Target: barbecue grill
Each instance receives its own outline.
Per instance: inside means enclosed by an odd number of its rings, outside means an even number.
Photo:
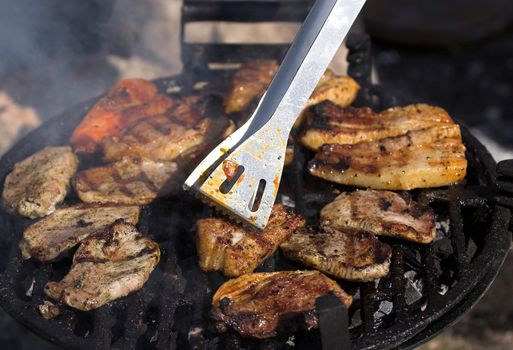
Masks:
[[[483,146],[462,126],[462,135],[467,149],[468,175],[462,184],[441,188],[410,191],[414,199],[429,204],[435,211],[437,223],[437,239],[430,246],[383,238],[393,249],[390,275],[376,282],[362,283],[338,282],[355,297],[348,312],[334,304],[318,308],[321,315],[321,330],[303,331],[262,341],[242,338],[235,333],[216,334],[209,325],[209,312],[212,293],[227,279],[218,273],[203,273],[198,266],[194,241],[194,223],[198,218],[210,215],[212,210],[186,193],[144,206],[138,228],[159,243],[162,252],[161,261],[141,290],[88,313],[64,307],[56,319],[44,320],[36,309],[45,299],[43,288],[47,281],[62,279],[71,264],[70,256],[52,264],[33,261],[22,261],[18,246],[23,231],[32,221],[0,211],[2,238],[0,242],[0,304],[7,312],[37,334],[65,348],[164,349],[173,348],[220,349],[307,349],[329,347],[329,338],[347,334],[353,349],[369,349],[412,348],[426,341],[453,323],[480,299],[498,272],[511,245],[510,216],[513,169],[512,160],[497,165]],[[154,81],[161,91],[174,96],[202,93],[216,94],[225,89],[232,70],[211,70],[210,63],[238,63],[249,56],[282,58],[287,45],[210,45],[185,43],[181,37],[184,72],[180,75]],[[188,22],[211,20],[262,21],[302,21],[308,11],[309,1],[287,0],[278,5],[270,1],[184,1],[182,27]],[[313,154],[296,145],[294,162],[285,171],[278,199],[292,205],[315,226],[321,207],[333,199],[338,191],[352,189],[318,180],[305,171],[306,163]],[[14,164],[44,147],[67,144],[73,130],[97,98],[74,107],[50,120],[18,142],[0,161],[0,189]],[[349,74],[363,86],[356,104],[380,109],[406,103],[370,82],[371,54],[369,38],[354,34],[347,40]],[[259,267],[259,272],[305,268],[285,259],[277,252]],[[65,201],[69,204],[79,200],[71,193]],[[324,322],[328,318],[342,322]]]

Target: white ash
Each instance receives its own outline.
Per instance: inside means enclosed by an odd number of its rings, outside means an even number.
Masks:
[[[295,347],[295,336],[293,335],[291,336],[287,339],[286,344],[291,347]]]
[[[35,284],[35,278],[33,278],[30,286],[26,292],[25,295],[29,297],[32,297],[33,291]]]
[[[449,289],[450,288],[446,285],[445,284],[441,284],[438,290],[438,294],[443,295],[445,295]]]
[[[422,298],[422,293],[424,285],[423,281],[416,271],[411,270],[404,272],[404,276],[406,280],[405,293],[405,301],[407,305],[411,305]]]
[[[200,335],[204,330],[203,328],[199,327],[194,327],[190,329],[188,333],[188,340],[189,340],[193,337]]]
[[[283,204],[290,207],[295,208],[295,201],[290,197],[286,195],[282,194],[281,196],[281,200],[282,204]]]
[[[391,314],[391,313],[393,309],[393,303],[385,300],[381,302],[377,311],[373,314],[374,319],[379,319],[387,315]]]
[[[436,236],[434,240],[435,241],[443,238],[444,236],[448,236],[448,235],[450,231],[450,221],[451,220],[447,219],[442,221],[437,221],[435,225],[436,232]]]

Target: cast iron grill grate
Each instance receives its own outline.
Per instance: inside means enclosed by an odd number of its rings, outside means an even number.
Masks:
[[[138,228],[160,243],[162,259],[145,286],[136,293],[91,312],[83,312],[63,307],[61,317],[48,321],[38,315],[37,306],[44,300],[43,287],[47,281],[62,279],[72,262],[68,257],[54,264],[43,264],[32,261],[22,262],[18,247],[21,234],[30,221],[1,211],[0,224],[3,229],[3,238],[0,244],[0,303],[14,317],[43,337],[68,348],[158,349],[179,348],[257,349],[320,348],[319,330],[308,332],[298,331],[289,336],[262,341],[241,338],[234,333],[218,335],[209,328],[209,306],[212,293],[227,279],[217,273],[202,273],[197,263],[194,241],[194,224],[197,218],[211,215],[211,210],[187,195],[155,202],[144,208]],[[479,289],[488,276],[496,273],[510,245],[511,237],[507,230],[510,211],[494,202],[495,163],[484,147],[463,128],[463,137],[468,149],[469,173],[464,184],[441,189],[412,191],[413,198],[430,204],[436,212],[439,238],[431,245],[423,246],[391,239],[384,240],[392,246],[393,256],[390,275],[376,283],[339,283],[356,297],[349,311],[350,333],[354,349],[382,349],[399,347],[410,339],[421,342],[434,334],[423,332],[428,325],[452,322],[485,292]],[[336,191],[351,189],[322,182],[304,172],[305,163],[312,155],[297,146],[294,164],[285,171],[280,198],[286,202],[293,202],[300,213],[315,225],[320,208],[334,197]],[[53,119],[29,135],[0,160],[1,182],[17,161],[48,145],[66,144],[71,131],[94,101],[90,101]],[[380,109],[396,102],[379,88],[370,84],[370,43],[364,38],[353,37],[348,43],[350,50],[350,72],[364,87],[357,103]],[[156,81],[162,91],[178,91],[183,94],[194,92],[190,77],[180,76]],[[262,271],[297,269],[302,266],[283,259],[278,251],[258,269]],[[218,81],[218,76],[202,76],[207,81]],[[216,91],[216,86],[206,85],[206,91]],[[462,309],[455,310],[461,303],[465,303]]]

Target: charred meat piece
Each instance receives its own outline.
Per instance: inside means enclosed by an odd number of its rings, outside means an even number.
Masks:
[[[71,142],[76,152],[93,153],[97,150],[103,138],[107,136],[114,136],[118,135],[127,127],[138,120],[153,115],[159,114],[164,112],[173,105],[173,100],[163,95],[158,94],[156,86],[151,82],[141,79],[127,79],[119,82],[112,88],[106,96],[102,98],[94,105],[74,131],[71,138]]]
[[[141,288],[148,279],[150,274],[160,260],[160,251],[157,243],[139,233],[133,225],[118,221],[101,233],[91,236],[84,240],[74,255],[72,267],[68,274],[59,282],[48,282],[44,289],[48,296],[58,301],[80,310],[87,311],[97,308],[109,302],[127,295]]]
[[[436,127],[410,132],[404,135],[371,142],[363,142],[352,145],[329,144],[322,146],[314,158],[309,164],[309,173],[329,181],[342,184],[378,189],[405,190],[451,185],[463,179],[466,174],[467,162],[465,156],[465,147],[462,142],[459,125],[450,125],[443,127]]]
[[[218,331],[223,332],[231,328],[243,336],[263,339],[272,337],[278,334],[299,327],[309,329],[317,327],[318,321],[315,305],[317,298],[332,293],[337,296],[348,308],[352,301],[351,296],[345,293],[336,282],[317,271],[285,271],[269,273],[252,273],[228,281],[219,288],[213,297],[212,306],[213,306],[212,315],[215,320]]]
[[[364,141],[374,141],[389,137],[402,135],[410,131],[418,130],[436,126],[453,125],[453,121],[446,111],[440,108],[422,104],[418,104],[388,109],[380,113],[376,113],[369,108],[340,107],[330,101],[326,101],[311,107],[307,113],[305,130],[300,138],[303,145],[313,150],[318,150],[323,144],[352,144]]]
[[[244,63],[234,75],[231,89],[224,101],[226,114],[227,113],[241,112],[247,110],[252,102],[256,99],[260,98],[267,88],[278,69],[279,66],[277,60],[249,60],[248,62]]]
[[[78,164],[78,159],[72,151],[70,147],[47,147],[16,164],[12,172],[6,177],[2,195],[2,201],[5,208],[12,212],[17,212],[21,215],[31,218],[41,217],[49,214],[55,211],[55,205],[63,201],[69,188],[70,179],[76,171]]]
[[[108,137],[103,140],[104,161],[117,161],[124,157],[141,158],[146,158],[155,160],[170,161],[174,160],[180,156],[186,156],[219,142],[230,124],[229,120],[225,117],[205,118],[206,110],[205,102],[201,98],[195,96],[176,101],[173,107],[169,109],[164,113],[140,120],[118,137]]]
[[[73,179],[73,186],[79,197],[83,201],[87,203],[112,203],[130,205],[136,205],[147,204],[157,198],[165,197],[177,189],[182,178],[182,174],[179,170],[175,162],[155,161],[144,159],[135,159],[125,158],[117,162],[104,166],[85,170],[77,174]]]
[[[227,276],[234,277],[252,272],[256,267],[275,252],[279,245],[289,237],[295,229],[304,225],[303,219],[281,204],[276,204],[273,209],[269,222],[263,232],[258,232],[221,218],[209,218],[197,220],[197,249],[200,267],[205,271],[220,271]]]
[[[334,229],[330,228],[327,232],[317,233],[306,229],[297,231],[284,243],[280,247],[285,256],[290,259],[304,264],[327,274],[343,279],[355,281],[371,281],[388,275],[391,256],[391,248],[377,239],[372,233],[353,229]]]
[[[73,247],[89,236],[101,231],[119,219],[135,225],[137,223],[140,211],[139,207],[135,206],[106,206],[94,204],[90,205],[79,204],[71,207],[57,209],[54,213],[31,225],[24,231],[22,240],[20,243],[20,247],[24,260],[33,257],[41,261],[50,261],[57,257],[63,252]]]
[[[260,98],[263,94],[272,80],[278,69],[279,66],[276,60],[250,60],[241,66],[234,76],[231,89],[225,100],[225,113],[242,112],[248,109],[252,102]],[[336,75],[332,70],[328,69],[319,82],[315,90],[308,101],[307,106],[313,105],[328,99],[342,106],[349,106],[356,98],[359,86],[352,78],[344,76],[342,77]]]
[[[325,206],[321,211],[321,225],[325,227],[362,229],[378,235],[394,237],[420,243],[429,243],[436,237],[434,211],[429,207],[403,197],[393,192],[387,191],[361,190],[349,193],[342,193],[331,203]]]

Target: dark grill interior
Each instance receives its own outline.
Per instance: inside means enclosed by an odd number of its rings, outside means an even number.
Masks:
[[[219,335],[211,331],[209,324],[210,299],[212,294],[226,279],[220,273],[202,273],[197,263],[194,240],[194,224],[197,219],[211,214],[211,209],[187,195],[179,197],[155,202],[144,208],[139,225],[141,231],[147,233],[160,244],[162,255],[161,261],[142,290],[90,313],[62,307],[62,316],[50,321],[45,320],[38,314],[36,306],[44,300],[43,287],[47,281],[61,279],[69,269],[71,261],[69,257],[50,265],[32,261],[22,262],[17,246],[23,230],[31,221],[1,212],[0,221],[3,237],[0,247],[0,303],[10,314],[39,334],[61,345],[71,348],[157,349],[178,348],[258,349],[315,348],[321,347],[319,331],[296,332],[292,335],[264,341],[242,339],[234,333]],[[436,212],[439,238],[431,245],[426,246],[390,239],[383,239],[394,248],[390,275],[376,283],[350,283],[339,281],[343,288],[354,295],[355,301],[349,310],[350,336],[355,349],[384,349],[398,346],[407,348],[424,341],[452,322],[477,301],[498,270],[511,243],[511,238],[507,230],[509,211],[494,202],[495,163],[483,146],[463,127],[463,137],[468,149],[469,171],[465,183],[448,188],[411,191],[413,198],[431,205]],[[312,155],[297,145],[295,162],[285,171],[279,198],[285,202],[293,202],[299,212],[315,225],[320,208],[334,198],[336,190],[353,190],[326,183],[307,174],[303,169]],[[66,144],[71,131],[94,101],[90,101],[51,120],[18,143],[0,162],[2,187],[5,176],[15,163],[46,145]],[[350,68],[349,73],[364,86],[357,103],[382,109],[398,102],[377,87],[370,84],[369,42],[363,37],[353,37],[348,41]],[[195,93],[190,76],[179,76],[157,81],[162,91],[184,94]],[[258,271],[301,269],[300,265],[285,260],[278,252],[259,267]],[[206,91],[219,91],[217,83],[225,80],[227,72],[210,72]],[[70,195],[67,204],[78,200]]]

